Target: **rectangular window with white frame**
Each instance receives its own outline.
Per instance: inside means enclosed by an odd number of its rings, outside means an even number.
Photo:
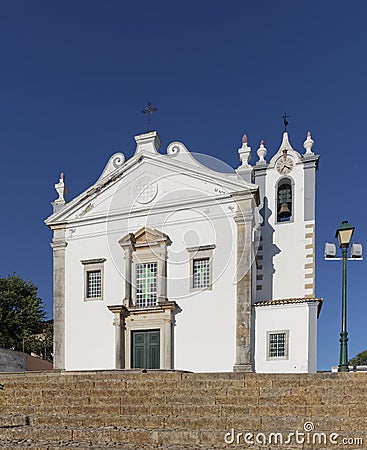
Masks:
[[[138,307],[155,306],[157,303],[157,262],[148,262],[144,263],[136,263],[136,306]]]
[[[84,267],[84,301],[95,300],[103,300],[104,271],[104,262],[107,260],[104,258],[100,258],[96,259],[82,260],[81,262]]]
[[[213,269],[213,250],[217,247],[213,244],[209,245],[194,247],[186,248],[189,253],[190,263],[190,291],[210,290],[212,289]]]
[[[270,360],[288,359],[289,339],[289,330],[278,330],[274,331],[267,331],[267,359]]]

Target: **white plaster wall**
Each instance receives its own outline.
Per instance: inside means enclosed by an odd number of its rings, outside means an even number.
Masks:
[[[115,338],[112,314],[106,306],[121,304],[124,297],[124,280],[125,266],[124,253],[117,241],[130,232],[135,232],[142,227],[154,228],[168,234],[173,243],[168,249],[168,299],[176,301],[183,310],[177,317],[174,345],[175,368],[200,371],[227,371],[233,369],[235,349],[235,316],[236,288],[234,282],[236,262],[236,227],[233,219],[235,204],[227,199],[222,202],[211,198],[218,188],[216,184],[204,183],[198,178],[190,178],[176,173],[171,176],[159,176],[159,170],[153,167],[150,175],[159,179],[158,196],[149,206],[135,205],[129,208],[134,194],[133,188],[127,186],[138,178],[136,174],[111,188],[110,193],[103,193],[92,200],[93,207],[84,214],[74,213],[72,217],[75,221],[67,227],[65,310],[66,335],[65,368],[69,370],[90,369],[113,369],[115,365]],[[213,290],[190,293],[190,265],[187,247],[215,244],[213,268]],[[84,301],[84,267],[80,260],[106,258],[104,265],[104,300]],[[190,198],[202,201],[191,208],[177,206],[181,202],[189,202]]]
[[[195,220],[195,213],[185,213],[192,217],[188,224],[183,221],[181,225],[166,228],[173,241],[173,245],[169,248],[168,285],[168,298],[177,302],[183,311],[176,316],[175,339],[175,368],[196,371],[232,371],[235,355],[235,321],[236,287],[234,281],[234,277],[236,265],[236,227],[232,217],[223,217],[212,220],[212,227],[208,227],[205,221]],[[198,238],[199,245],[206,245],[215,244],[217,248],[213,249],[213,279],[212,290],[190,291],[190,267],[187,253],[180,243],[185,236],[189,247],[194,244],[193,239]]]
[[[259,307],[255,307],[255,321],[256,325],[255,346],[255,371],[261,373],[277,373],[294,372],[299,373],[308,372],[312,372],[316,370],[316,351],[310,351],[310,344],[314,347],[314,342],[310,343],[310,334],[315,332],[316,322],[316,318],[314,314],[314,306],[311,306],[311,315],[309,303],[302,303],[298,304],[278,305]],[[267,331],[289,330],[289,358],[284,360],[280,359],[267,360]]]
[[[175,329],[175,368],[194,371],[232,371],[235,360],[235,315],[234,298],[228,290],[224,296],[220,286],[214,286],[214,291],[212,295],[208,292],[180,302],[182,313],[177,316],[177,325]]]
[[[66,370],[89,369],[110,369],[115,367],[114,354],[114,330],[112,325],[113,315],[107,308],[108,304],[121,303],[122,290],[120,280],[113,266],[108,250],[107,240],[102,236],[97,238],[76,239],[69,241],[66,249],[65,288],[65,366]],[[84,301],[84,267],[80,260],[106,257],[104,265],[104,293],[103,300]]]

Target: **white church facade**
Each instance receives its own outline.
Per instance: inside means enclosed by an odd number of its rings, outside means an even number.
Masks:
[[[54,368],[65,370],[129,369],[174,369],[201,371],[315,372],[317,357],[317,320],[323,300],[315,297],[315,181],[318,158],[312,151],[313,141],[310,134],[305,138],[303,155],[293,149],[285,131],[280,148],[270,160],[266,161],[267,150],[262,143],[257,151],[258,161],[250,166],[251,150],[244,135],[239,151],[241,165],[230,173],[210,168],[179,142],[170,143],[165,154],[158,151],[161,144],[157,132],[150,132],[135,137],[136,151],[129,160],[121,152],[112,156],[95,184],[68,203],[65,199],[66,189],[63,174],[55,187],[60,197],[53,202],[54,212],[45,222],[53,230],[54,294]]]

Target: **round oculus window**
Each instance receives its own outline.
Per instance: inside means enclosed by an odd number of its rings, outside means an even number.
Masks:
[[[152,201],[156,196],[158,192],[158,186],[156,182],[151,178],[146,177],[141,179],[136,183],[134,191],[135,191],[136,201],[141,204],[146,204]]]

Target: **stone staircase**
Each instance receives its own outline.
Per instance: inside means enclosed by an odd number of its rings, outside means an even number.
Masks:
[[[367,373],[273,374],[216,373],[190,373],[170,371],[104,371],[100,372],[56,372],[17,374],[0,374],[0,383],[5,387],[0,393],[0,448],[13,449],[77,449],[151,449],[155,448],[170,449],[311,449],[315,450],[345,448],[353,450],[365,450],[367,446]]]

